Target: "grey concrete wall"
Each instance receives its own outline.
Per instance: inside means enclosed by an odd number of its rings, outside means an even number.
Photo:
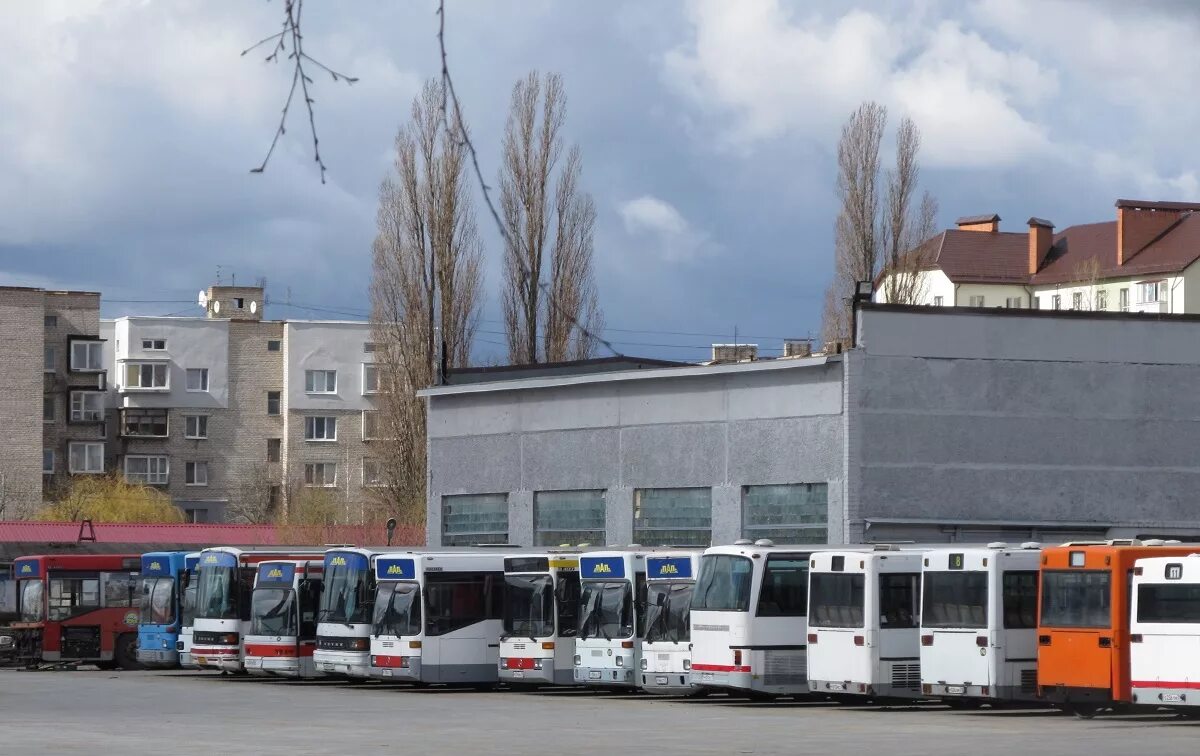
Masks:
[[[721,544],[741,537],[741,490],[744,485],[825,482],[830,486],[830,531],[841,532],[842,470],[841,364],[817,360],[706,369],[661,370],[606,376],[568,385],[545,385],[554,381],[515,381],[457,393],[446,390],[429,398],[429,485],[428,543],[441,544],[441,499],[446,495],[469,493],[507,493],[509,498],[509,541],[524,545],[533,543],[532,500],[535,491],[575,489],[605,490],[607,543],[625,544],[632,541],[634,491],[639,488],[704,486],[713,488],[713,541]]]

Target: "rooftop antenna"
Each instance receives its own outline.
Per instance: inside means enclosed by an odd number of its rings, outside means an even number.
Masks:
[[[221,268],[222,266],[218,264],[216,267],[216,285],[221,287],[222,283],[222,272]]]

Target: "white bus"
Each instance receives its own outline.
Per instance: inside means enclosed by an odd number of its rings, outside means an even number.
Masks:
[[[752,542],[745,540],[705,550],[690,610],[692,684],[744,694],[754,699],[768,699],[783,695],[802,695],[808,692],[805,642],[809,559],[814,550],[830,546],[776,545],[767,538]]]
[[[649,692],[669,694],[686,694],[698,691],[691,683],[690,607],[702,550],[693,549],[647,553],[645,560],[646,582],[645,620],[640,652],[640,686]]]
[[[322,557],[323,550],[299,548],[291,550],[247,550],[234,547],[213,547],[201,551],[196,574],[197,588],[191,659],[197,667],[233,672],[244,672],[242,639],[249,632],[251,600],[258,563],[271,560],[298,560]]]
[[[434,553],[382,553],[375,558],[377,586],[370,651],[371,674],[382,679],[423,683],[489,685],[497,683],[504,578],[503,573],[505,552],[485,553],[454,552]]]
[[[574,682],[581,684],[622,687],[638,687],[636,675],[639,663],[639,642],[643,628],[646,586],[645,579],[645,554],[632,551],[598,551],[579,556],[581,584],[578,631],[575,644],[574,667]]]
[[[1132,579],[1130,642],[1130,677],[1133,703],[1169,707],[1194,714],[1200,704],[1200,553],[1183,556],[1141,558],[1135,562]]]
[[[920,580],[923,554],[918,551],[901,551],[895,546],[879,545],[872,552],[836,551],[814,553],[810,559],[808,625],[808,680],[813,693],[881,698],[921,696],[920,647]]]
[[[1041,545],[1030,542],[1014,548],[1000,542],[985,547],[932,549],[923,555],[920,665],[923,695],[940,698],[951,705],[967,706],[988,703],[1037,700],[1037,603]]]
[[[180,667],[187,669],[197,668],[191,657],[194,621],[196,610],[196,599],[198,582],[197,574],[200,552],[192,552],[185,555],[185,571],[181,579],[180,594],[180,631],[176,646],[179,656]]]
[[[259,563],[256,581],[251,601],[251,618],[249,631],[244,640],[244,665],[250,674],[303,678],[317,677],[313,661],[316,644],[318,604],[321,596],[323,562],[316,560],[307,561],[268,561]]]
[[[376,587],[374,568],[374,559],[378,552],[359,548],[336,548],[325,551],[324,560],[323,587],[318,614],[317,647],[313,660],[317,671],[325,675],[365,679],[370,677],[370,639]]]
[[[504,559],[504,592],[503,623],[499,655],[499,679],[505,683],[572,685],[580,590],[578,553],[559,551],[508,557]]]

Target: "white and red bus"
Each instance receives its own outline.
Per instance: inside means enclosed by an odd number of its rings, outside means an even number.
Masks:
[[[324,557],[324,583],[317,620],[317,648],[314,659],[317,671],[326,675],[363,679],[370,678],[370,639],[376,588],[374,561],[378,552],[369,549],[340,547],[326,551]]]
[[[323,561],[314,560],[294,561],[282,560],[259,562],[255,587],[252,595],[250,629],[244,640],[244,664],[248,673],[298,678],[310,678],[318,676],[313,661],[317,637],[317,612],[322,590]]]
[[[1152,706],[1165,706],[1187,713],[1196,713],[1200,704],[1200,553],[1184,556],[1138,558],[1133,569],[1130,632],[1130,677],[1133,703]]]
[[[499,679],[511,684],[572,684],[580,589],[578,552],[551,551],[505,557],[504,562],[504,604],[499,656]]]

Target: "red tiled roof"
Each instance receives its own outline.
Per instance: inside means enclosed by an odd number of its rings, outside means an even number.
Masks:
[[[361,545],[383,545],[388,541],[384,525],[310,526],[213,524],[173,524],[95,523],[96,543],[196,545],[200,546],[223,545],[258,546],[263,545],[316,545],[338,543]],[[75,543],[80,533],[80,523],[70,522],[0,521],[0,543],[26,543],[33,542],[51,544]],[[424,543],[425,535],[424,528],[417,526],[398,526],[393,537],[393,545],[419,545]]]
[[[1028,261],[1028,237],[1027,233],[947,230],[941,233],[933,266],[940,268],[953,282],[986,283],[1027,283],[1029,278],[1027,267]]]

